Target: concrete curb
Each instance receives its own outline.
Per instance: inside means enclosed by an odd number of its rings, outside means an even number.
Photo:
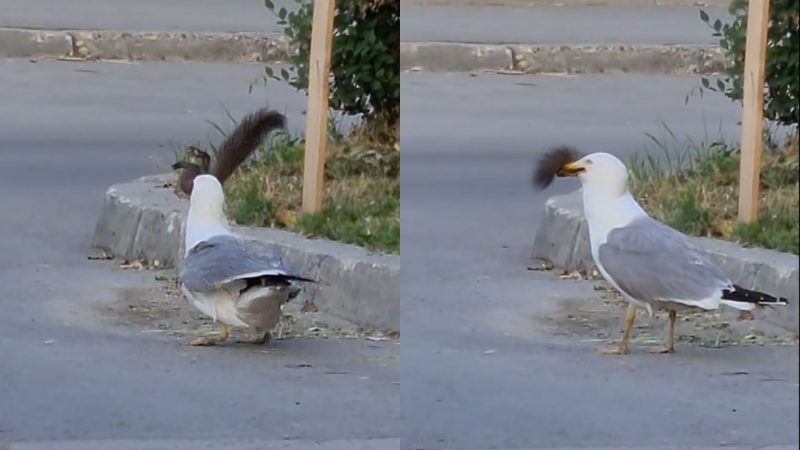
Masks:
[[[735,282],[746,288],[760,290],[789,299],[789,306],[778,308],[766,308],[755,313],[756,324],[763,330],[775,331],[776,327],[781,331],[800,335],[799,291],[800,259],[796,255],[761,249],[744,248],[734,243],[709,238],[693,238],[696,243],[708,253]],[[570,194],[551,197],[546,203],[540,227],[536,232],[532,257],[538,262],[546,262],[560,268],[585,271],[596,270],[591,255],[587,226],[583,218],[581,194],[579,190]]]
[[[592,45],[484,44],[422,42],[400,42],[401,70],[458,71],[504,71],[514,73],[634,73],[657,74],[705,74],[719,72],[724,66],[723,54],[718,47],[709,45]],[[39,30],[8,28],[0,28],[0,57],[25,58],[51,57],[56,58],[161,61],[196,61],[241,63],[254,62],[278,63],[286,60],[291,51],[288,41],[281,35],[256,33],[156,32],[134,32],[91,30]]]
[[[721,71],[724,66],[724,55],[716,45],[595,45],[483,44],[420,42],[400,42],[401,70],[454,71],[500,71],[524,73],[634,73],[657,74],[707,74]]]
[[[312,240],[293,233],[265,228],[235,227],[238,233],[270,244],[278,254],[286,258],[299,273],[317,279],[318,284],[307,287],[307,293],[319,310],[365,327],[386,330],[399,330],[400,307],[399,290],[400,260],[398,255],[374,254],[359,247],[325,240]],[[144,261],[163,268],[180,266],[183,252],[183,235],[188,202],[177,197],[167,183],[174,180],[173,176],[160,175],[141,178],[133,182],[114,185],[108,189],[95,231],[92,246],[111,252],[115,257]]]
[[[0,28],[0,57],[22,58],[26,57],[68,57],[86,59],[181,61],[236,62],[279,62],[285,60],[290,51],[286,39],[281,35],[254,33],[140,32],[89,30],[38,30],[7,28]]]

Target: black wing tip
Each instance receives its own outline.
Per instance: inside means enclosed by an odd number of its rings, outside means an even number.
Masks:
[[[788,298],[782,297],[776,297],[765,293],[744,288],[734,284],[732,289],[723,289],[723,293],[722,298],[728,300],[752,303],[759,305],[774,305],[785,306],[789,304]]]
[[[278,274],[262,275],[256,278],[270,278],[288,281],[297,281],[311,283],[317,283],[317,281],[313,279],[296,275],[284,273],[282,274]]]
[[[547,188],[553,181],[562,167],[567,163],[577,161],[582,155],[573,147],[562,145],[551,149],[541,156],[538,161],[533,176],[533,185],[540,190]]]

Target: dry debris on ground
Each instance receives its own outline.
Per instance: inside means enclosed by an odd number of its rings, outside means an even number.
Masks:
[[[578,298],[564,299],[555,311],[537,317],[537,322],[544,324],[545,328],[552,334],[582,338],[583,342],[600,342],[613,343],[619,338],[627,304],[623,297],[612,287],[604,281],[598,279],[596,274],[582,274],[578,272],[563,272],[559,275],[562,279],[594,281],[594,291],[599,295],[588,298]],[[735,317],[719,311],[711,312],[701,312],[679,312],[676,330],[677,340],[681,343],[715,348],[735,346],[798,345],[798,337],[789,334],[773,335],[755,330],[743,316]],[[651,318],[645,313],[639,313],[630,342],[635,345],[660,345],[663,341],[666,331],[667,313],[658,311]]]
[[[216,327],[212,320],[206,317],[191,307],[181,293],[174,271],[160,271],[154,275],[159,287],[137,288],[124,288],[119,291],[119,300],[115,303],[101,306],[102,311],[114,325],[138,327],[144,333],[160,333],[182,339],[217,333]],[[348,339],[395,340],[399,339],[399,333],[368,330],[319,311],[311,299],[301,293],[299,297],[284,306],[284,317],[280,325],[275,329],[274,340],[291,339]],[[123,267],[138,270],[148,267],[140,261],[123,262]],[[236,336],[242,330],[232,330],[232,335]]]

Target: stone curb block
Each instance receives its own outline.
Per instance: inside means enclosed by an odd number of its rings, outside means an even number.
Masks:
[[[280,35],[253,33],[137,32],[87,30],[70,30],[56,31],[0,28],[0,57],[72,57],[90,59],[112,59],[169,61],[250,62],[279,62],[287,59],[290,49],[286,39]]]
[[[316,279],[320,282],[307,287],[307,293],[320,310],[365,327],[387,330],[399,330],[400,305],[399,292],[400,259],[398,255],[374,254],[359,247],[325,240],[311,240],[287,231],[249,227],[236,227],[234,231],[268,244],[300,273]],[[133,182],[114,185],[108,189],[96,227],[92,246],[111,252],[115,257],[146,261],[164,268],[179,267],[182,261],[183,249],[183,235],[188,202],[177,197],[171,187],[164,186],[175,177],[162,175],[141,178]]]
[[[401,42],[401,70],[458,71],[505,71],[531,74],[542,73],[634,73],[657,74],[706,74],[720,72],[724,66],[724,56],[718,47],[711,45],[571,45],[430,43]]]
[[[17,29],[12,29],[0,28],[0,56],[5,57],[30,57],[53,56],[65,56],[70,54],[72,49],[68,33],[61,31],[40,31]]]
[[[721,70],[724,62],[720,49],[714,46],[693,45],[549,45],[527,44],[481,44],[422,42],[400,42],[401,70],[462,71],[505,71],[525,73],[645,73],[676,74],[713,73]],[[108,59],[174,61],[245,62],[284,62],[292,51],[283,35],[239,32],[235,33],[211,32],[136,32],[89,30],[41,30],[0,28],[0,57],[72,57],[86,59]]]
[[[716,46],[662,45],[576,45],[572,46],[554,45],[512,46],[515,69],[529,73],[612,73],[616,72],[654,74],[707,74],[721,71],[724,67],[722,52]]]
[[[400,62],[401,70],[408,70],[417,69],[439,71],[504,70],[509,70],[513,68],[513,57],[510,49],[505,46],[493,45],[448,43],[422,43],[400,42]]]
[[[771,294],[785,297],[790,301],[787,307],[765,308],[755,313],[757,321],[763,323],[767,329],[778,327],[782,331],[800,334],[799,291],[800,259],[796,255],[761,249],[749,249],[730,242],[705,238],[691,238],[708,253],[735,282],[746,288],[761,290]],[[536,232],[532,256],[535,261],[550,263],[556,267],[573,270],[590,271],[596,269],[591,255],[587,226],[583,218],[581,194],[579,190],[570,194],[555,196],[547,200],[540,227]]]

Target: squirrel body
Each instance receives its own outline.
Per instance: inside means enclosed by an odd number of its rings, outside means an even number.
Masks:
[[[178,161],[171,166],[175,170],[181,169],[177,188],[182,194],[190,195],[192,190],[195,177],[204,174],[212,174],[222,185],[235,171],[258,147],[263,136],[275,129],[284,129],[286,125],[285,116],[273,110],[263,109],[245,116],[234,130],[227,137],[223,143],[216,159],[212,161],[208,153],[195,147],[190,147],[190,154],[200,162]]]

